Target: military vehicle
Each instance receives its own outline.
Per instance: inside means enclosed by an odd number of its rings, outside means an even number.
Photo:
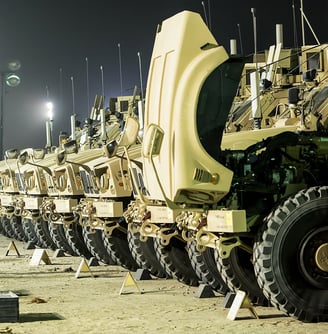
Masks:
[[[105,109],[103,105],[103,98],[96,97],[94,106],[91,111],[89,120],[84,128],[75,136],[72,130],[71,138],[67,138],[61,149],[56,151],[56,164],[51,167],[51,179],[47,179],[48,185],[48,197],[43,197],[43,201],[40,206],[40,210],[42,218],[47,221],[51,236],[58,248],[62,249],[72,255],[77,255],[89,258],[93,255],[84,241],[82,221],[77,213],[75,209],[84,198],[85,194],[91,184],[85,184],[85,173],[91,174],[91,180],[95,179],[92,171],[86,163],[104,157],[104,145],[118,136],[120,132],[121,122],[124,121],[124,112],[120,109]],[[120,97],[119,107],[123,106],[125,102],[131,100],[131,97]],[[55,187],[51,187],[54,182]],[[90,225],[95,224],[90,221]],[[113,265],[113,260],[109,262]]]
[[[84,196],[79,203],[74,209],[75,214],[79,217],[79,223],[83,228],[83,236],[85,241],[96,258],[106,263],[104,259],[110,255],[111,258],[115,263],[131,270],[136,270],[138,267],[132,257],[128,247],[127,236],[127,228],[126,224],[122,218],[124,209],[132,198],[132,192],[131,183],[129,177],[127,164],[118,157],[114,157],[110,159],[105,155],[86,163],[87,168],[84,169],[80,168],[80,172],[84,189]],[[131,150],[131,154],[140,157],[140,145]]]
[[[23,228],[22,223],[20,217],[16,215],[16,197],[19,193],[18,185],[15,173],[17,157],[19,153],[19,151],[15,149],[5,151],[4,160],[0,164],[0,205],[1,203],[0,212],[0,221],[1,229],[5,235],[11,238],[15,238],[22,241],[27,241]]]
[[[135,98],[130,97],[127,104],[120,110],[126,123],[118,139],[119,144],[125,141],[129,134],[136,135],[132,140],[133,144],[128,147],[128,154],[122,149],[117,149],[109,139],[103,147],[105,154],[84,164],[80,169],[80,173],[84,190],[84,196],[74,209],[74,213],[79,217],[79,223],[83,228],[83,238],[93,256],[105,263],[113,262],[135,272],[139,267],[149,270],[152,275],[159,277],[166,277],[166,273],[155,258],[150,245],[146,243],[138,243],[139,239],[134,238],[134,234],[128,231],[128,227],[123,215],[129,203],[133,198],[133,190],[130,178],[127,157],[131,158],[130,162],[140,166],[141,146],[141,139],[138,135],[138,130],[142,121],[141,113],[142,107],[138,101],[139,97]],[[118,98],[117,104],[122,105],[122,98]]]
[[[56,249],[59,248],[72,255],[82,255],[89,258],[91,254],[82,240],[82,227],[78,224],[72,224],[78,222],[79,218],[73,211],[73,207],[78,205],[79,201],[84,195],[83,183],[80,174],[80,167],[87,168],[84,164],[88,161],[95,159],[104,155],[103,145],[117,136],[120,132],[121,123],[126,112],[125,106],[132,97],[121,97],[111,100],[111,110],[105,110],[102,97],[96,96],[94,105],[91,111],[89,120],[82,129],[75,127],[75,117],[71,118],[72,133],[70,137],[62,134],[59,139],[59,147],[51,147],[51,151],[46,154],[45,149],[26,149],[19,152],[10,152],[12,168],[2,171],[3,176],[2,205],[3,216],[11,215],[17,219],[22,219],[23,225],[27,239],[41,247]],[[7,166],[7,159],[2,163]],[[6,226],[11,227],[10,221]],[[49,139],[50,134],[46,133]],[[12,237],[16,236],[11,232]]]
[[[55,188],[50,167],[56,163],[54,152],[46,153],[46,149],[28,149],[21,151],[17,157],[15,173],[18,186],[19,195],[15,195],[15,215],[21,219],[25,234],[30,247],[36,246],[44,248],[57,249],[50,235],[47,222],[44,221],[40,213],[40,207],[44,197],[48,195],[48,191]],[[47,177],[51,182],[51,187],[46,180]]]
[[[216,41],[198,14],[184,11],[164,21],[158,26],[147,85],[144,121],[144,135],[142,141],[138,138],[139,125],[134,114],[127,115],[123,132],[117,126],[106,128],[99,100],[91,118],[101,122],[99,133],[89,122],[77,141],[74,133],[58,152],[50,152],[41,163],[32,151],[12,152],[0,164],[2,230],[5,226],[3,217],[28,217],[32,223],[41,216],[42,227],[49,231],[54,244],[85,256],[87,251],[105,261],[115,261],[133,270],[139,266],[149,268],[159,276],[172,276],[187,284],[197,285],[202,279],[224,295],[228,290],[245,290],[254,304],[270,304],[301,321],[327,321],[328,308],[327,283],[328,272],[327,257],[328,234],[325,220],[328,207],[327,177],[325,171],[328,165],[327,98],[326,76],[328,71],[327,45],[304,46],[300,49],[285,49],[278,45],[269,49],[266,60],[246,65],[243,57],[229,55]],[[251,72],[251,83],[245,82],[245,71]],[[47,184],[46,195],[41,185]],[[39,190],[34,192],[35,184],[39,184]],[[81,251],[83,243],[88,247]]]
[[[159,257],[172,264],[188,242],[193,244],[193,251],[206,253],[199,261],[215,276],[214,261],[205,264],[209,248],[214,253],[219,275],[231,290],[245,290],[252,301],[259,304],[272,304],[289,315],[303,321],[328,321],[328,268],[327,263],[328,227],[326,221],[328,206],[328,177],[326,172],[328,164],[327,101],[328,45],[304,46],[299,50],[286,50],[301,60],[299,69],[291,68],[293,62],[285,59],[279,79],[272,81],[263,76],[260,85],[256,71],[254,76],[258,97],[249,117],[253,125],[246,131],[226,131],[231,113],[234,99],[240,84],[245,61],[242,57],[230,56],[216,41],[199,15],[185,10],[158,25],[147,84],[142,151],[143,170],[134,177],[132,168],[132,181],[139,194],[125,215],[127,220],[140,235],[140,240],[154,239]],[[182,270],[182,266],[181,257],[174,263]],[[270,105],[263,114],[260,107]],[[263,126],[264,115],[269,121]],[[279,54],[278,67],[283,60]],[[239,104],[249,103],[247,99]],[[240,111],[240,117],[246,116]]]

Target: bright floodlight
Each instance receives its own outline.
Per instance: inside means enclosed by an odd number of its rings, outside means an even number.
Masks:
[[[15,74],[8,74],[5,79],[6,83],[9,87],[15,87],[19,85],[21,81],[20,77]]]
[[[16,71],[20,69],[21,65],[20,61],[16,60],[11,60],[13,61],[8,62],[8,69],[11,71]]]
[[[51,102],[47,102],[46,105],[48,113],[48,118],[49,120],[53,120],[53,103]]]

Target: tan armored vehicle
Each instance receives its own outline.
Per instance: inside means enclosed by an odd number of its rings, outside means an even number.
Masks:
[[[0,163],[0,221],[1,229],[5,235],[12,238],[16,238],[22,241],[27,241],[26,235],[25,235],[20,217],[16,215],[16,197],[19,193],[19,186],[16,178],[15,171],[17,167],[17,158],[19,151],[15,149],[5,151],[5,157]]]
[[[15,215],[20,217],[28,242],[39,246],[40,247],[56,249],[56,246],[50,235],[47,222],[42,219],[40,212],[40,207],[44,197],[48,195],[48,192],[53,192],[55,188],[54,181],[52,177],[52,172],[50,167],[56,164],[56,157],[54,153],[46,153],[45,149],[30,149],[26,150],[22,150],[20,154],[17,158],[15,174],[18,186],[19,195],[15,195]]]
[[[124,152],[118,152],[116,157],[109,158],[106,154],[107,144],[119,136],[121,129],[120,121],[124,122],[129,110],[137,101],[138,97],[126,97],[115,98],[115,106],[111,105],[110,118],[108,118],[108,111],[103,108],[94,108],[91,114],[92,119],[101,121],[98,130],[90,129],[86,132],[80,132],[79,141],[68,139],[61,149],[56,151],[56,164],[50,167],[51,173],[51,180],[46,179],[49,185],[54,183],[55,187],[48,187],[48,196],[43,198],[40,208],[42,219],[48,222],[50,233],[57,247],[71,254],[82,255],[86,257],[94,256],[105,263],[122,265],[130,270],[135,270],[139,267],[132,257],[128,245],[126,223],[122,217],[124,209],[131,200],[132,196],[132,189]],[[140,144],[129,149],[133,158],[140,158]],[[123,153],[123,157],[119,156]]]
[[[33,239],[40,247],[55,248],[60,248],[72,255],[83,255],[87,257],[92,256],[85,246],[81,236],[81,226],[71,224],[78,221],[78,217],[73,212],[73,206],[77,205],[84,192],[82,181],[78,171],[85,162],[104,155],[102,145],[119,134],[119,123],[114,113],[120,113],[115,109],[105,112],[102,98],[97,96],[90,115],[90,122],[82,129],[75,127],[75,117],[71,117],[71,123],[72,133],[70,138],[61,134],[58,147],[52,147],[49,154],[45,154],[45,150],[38,150],[34,149],[22,150],[20,154],[16,154],[15,167],[15,173],[18,186],[13,202],[15,214],[23,219],[26,234],[29,240]],[[120,104],[124,104],[127,98],[119,97]],[[33,229],[37,233],[33,238]],[[67,157],[70,162],[65,164]],[[50,134],[46,133],[49,138]]]
[[[148,249],[149,245],[144,243],[140,244],[138,239],[134,239],[134,234],[129,232],[123,215],[129,203],[133,198],[133,192],[128,165],[128,158],[131,163],[140,167],[141,147],[141,139],[134,135],[138,133],[140,118],[137,120],[136,114],[140,114],[141,110],[134,111],[136,101],[129,100],[128,111],[124,117],[126,124],[118,140],[120,144],[128,139],[131,132],[135,138],[128,140],[133,143],[127,148],[128,154],[121,148],[117,149],[113,141],[104,146],[105,155],[85,163],[84,167],[79,167],[84,190],[84,196],[74,210],[79,217],[79,222],[83,227],[83,238],[92,254],[97,258],[106,263],[108,256],[116,263],[130,270],[135,270],[141,267],[148,270],[154,275],[160,277],[167,276],[157,259],[154,259],[153,249]],[[118,103],[122,102],[119,98]]]
[[[80,173],[80,169],[88,171],[87,163],[104,155],[103,145],[109,140],[117,137],[120,132],[120,123],[116,116],[104,108],[102,97],[96,97],[95,102],[90,114],[90,118],[85,128],[76,133],[73,124],[71,137],[66,139],[59,148],[55,151],[56,163],[50,167],[51,173],[51,177],[46,178],[48,186],[48,196],[43,198],[40,208],[42,219],[47,221],[51,236],[57,247],[73,255],[82,255],[88,258],[92,256],[83,240],[82,231],[82,227],[79,223],[79,218],[73,210],[84,196],[84,186]]]
[[[123,218],[123,212],[132,198],[132,189],[126,160],[119,158],[124,152],[118,152],[116,157],[109,158],[104,154],[100,157],[91,160],[85,164],[85,168],[80,167],[80,173],[84,190],[84,195],[74,209],[75,214],[79,217],[78,223],[83,227],[83,234],[84,240],[91,250],[95,257],[105,262],[103,258],[109,255],[115,263],[131,270],[136,270],[138,267],[132,256],[128,247],[127,234],[127,226]],[[140,158],[140,144],[129,149],[133,158]],[[103,152],[106,152],[105,147]]]
[[[264,128],[279,127],[287,125],[305,125],[306,129],[316,129],[318,117],[307,111],[305,118],[300,118],[301,108],[311,108],[310,102],[314,99],[315,95],[326,86],[325,71],[321,69],[317,70],[323,60],[321,55],[326,47],[316,45],[304,46],[299,50],[288,48],[282,48],[281,43],[276,45],[272,45],[267,53],[261,54],[261,58],[267,57],[266,63],[245,63],[238,91],[226,124],[225,133],[239,131],[252,130],[260,128]],[[326,113],[324,105],[320,107],[320,112]],[[256,77],[257,71],[261,73],[261,76]],[[307,101],[298,105],[299,100]]]
[[[251,118],[258,123],[247,131],[225,133],[236,92],[239,86],[244,65],[243,59],[232,57],[217,43],[198,14],[185,11],[165,20],[158,28],[148,78],[145,111],[145,131],[142,145],[143,179],[132,178],[136,189],[146,188],[131,205],[126,217],[143,239],[154,237],[159,255],[164,253],[172,264],[176,249],[183,250],[176,243],[192,243],[194,252],[213,250],[216,255],[217,272],[231,290],[245,290],[254,303],[265,304],[269,302],[287,314],[304,321],[326,321],[328,309],[328,270],[326,258],[328,247],[328,229],[326,218],[328,207],[328,159],[327,106],[328,96],[325,81],[328,71],[327,45],[304,47],[298,51],[301,56],[301,66],[299,76],[294,71],[287,85],[287,76],[281,78],[286,84],[276,89],[272,84],[265,87],[264,97],[259,99]],[[264,115],[259,109],[266,93],[276,100]],[[269,127],[260,126],[264,116],[273,120]],[[285,102],[283,108],[279,107],[280,95]],[[214,276],[216,270],[207,263]]]

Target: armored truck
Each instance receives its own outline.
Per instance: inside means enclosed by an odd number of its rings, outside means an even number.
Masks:
[[[132,203],[128,218],[143,239],[152,238],[169,252],[175,252],[175,239],[196,244],[195,251],[213,250],[218,273],[231,290],[245,290],[254,303],[265,304],[270,303],[287,314],[303,321],[326,321],[328,317],[328,268],[327,264],[328,236],[327,216],[328,208],[328,175],[327,90],[326,79],[328,68],[327,45],[305,46],[295,51],[301,62],[298,69],[280,71],[281,80],[268,80],[255,71],[253,84],[258,95],[252,110],[247,117],[253,125],[246,130],[226,131],[235,97],[239,88],[245,61],[241,56],[229,56],[223,46],[219,45],[198,14],[184,11],[162,22],[158,27],[149,72],[146,95],[144,133],[141,153],[143,165],[142,178],[133,178],[134,187],[139,190],[139,198]],[[271,119],[270,126],[263,126],[264,114],[261,110],[261,102],[269,99],[276,99],[271,110],[266,109],[264,116]],[[282,93],[284,106],[277,107]]]

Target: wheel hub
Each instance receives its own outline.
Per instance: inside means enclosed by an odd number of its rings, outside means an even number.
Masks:
[[[320,289],[328,289],[328,227],[327,226],[323,227],[314,229],[305,236],[300,245],[299,261],[301,272],[304,278],[313,286]]]
[[[328,272],[328,243],[323,243],[325,244],[320,245],[317,250],[315,254],[315,260],[317,265],[322,271],[327,272]]]

